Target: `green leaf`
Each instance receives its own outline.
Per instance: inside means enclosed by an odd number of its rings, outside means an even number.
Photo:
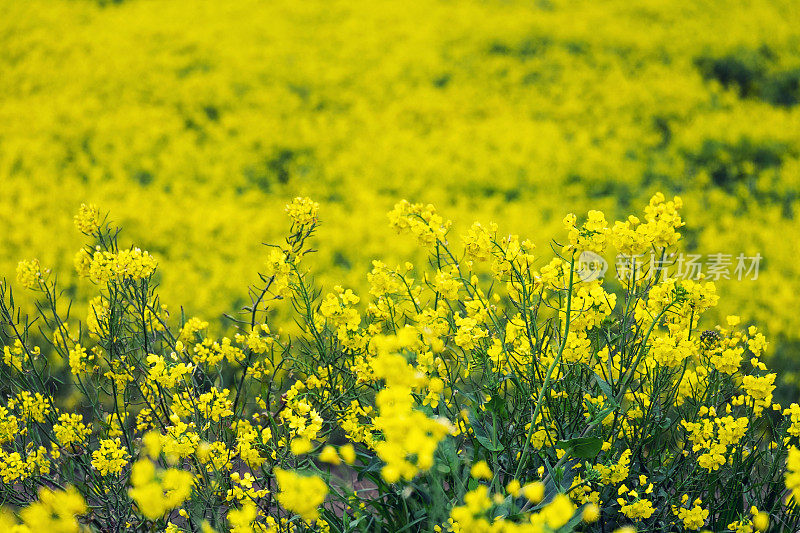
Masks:
[[[491,442],[493,441],[485,436],[476,433],[475,436],[477,440],[478,440],[482,447],[489,451],[495,452],[499,452],[503,450],[503,446],[498,443]]]
[[[557,442],[558,446],[573,457],[585,459],[593,459],[601,451],[603,440],[597,437],[579,437],[568,440],[561,440]]]
[[[383,465],[383,463],[377,456],[373,456],[368,464],[360,469],[358,471],[357,479],[361,481],[366,474],[371,473],[375,473],[380,471]]]
[[[445,465],[449,468],[451,468],[459,462],[458,453],[455,446],[454,440],[446,437],[439,445],[435,453],[435,460],[437,464]]]
[[[498,452],[504,449],[501,444],[497,443],[496,438],[490,437],[486,430],[480,422],[476,415],[471,410],[469,416],[470,424],[474,435],[482,447],[491,452]]]
[[[491,512],[492,518],[505,518],[511,514],[512,502],[513,498],[508,494],[501,503],[494,508]]]
[[[606,381],[599,375],[595,374],[595,379],[598,385],[603,393],[609,400],[613,400],[614,396],[610,384]]]
[[[498,395],[496,395],[491,398],[491,400],[486,404],[490,411],[496,414],[502,419],[508,418],[508,413],[506,407],[506,401]]]

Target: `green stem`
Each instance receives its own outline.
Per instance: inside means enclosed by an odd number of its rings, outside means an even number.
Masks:
[[[573,251],[570,264],[570,273],[568,289],[567,300],[565,323],[563,336],[556,356],[549,366],[537,398],[537,402],[533,414],[530,426],[526,436],[526,441],[515,472],[514,479],[518,479],[522,466],[525,462],[529,453],[530,443],[536,424],[537,419],[541,409],[542,400],[546,391],[548,390],[554,369],[560,362],[567,340],[570,322],[574,275],[575,252]]]

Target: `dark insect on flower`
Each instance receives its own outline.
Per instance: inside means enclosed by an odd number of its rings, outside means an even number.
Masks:
[[[715,346],[721,341],[721,336],[719,332],[715,330],[704,330],[700,337],[701,342],[708,347]]]

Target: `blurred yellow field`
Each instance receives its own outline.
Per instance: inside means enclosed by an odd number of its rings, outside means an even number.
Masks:
[[[621,533],[712,531],[739,533],[800,531],[800,213],[800,0],[416,0],[411,2],[319,0],[0,0],[0,532],[331,533]]]
[[[75,276],[68,258],[80,245],[69,219],[81,202],[98,204],[127,229],[123,240],[149,250],[160,261],[163,300],[214,321],[221,313],[245,302],[246,287],[266,257],[261,242],[277,238],[286,200],[305,193],[320,201],[327,216],[319,234],[325,245],[315,259],[324,280],[363,289],[372,258],[396,261],[414,252],[413,244],[391,232],[384,214],[400,199],[436,204],[454,218],[456,231],[465,231],[473,220],[498,222],[501,232],[523,233],[542,248],[559,231],[562,212],[601,209],[611,217],[630,212],[658,190],[682,195],[692,231],[686,238],[687,252],[764,255],[757,281],[720,283],[724,313],[736,312],[765,326],[771,334],[797,338],[800,273],[795,246],[800,227],[797,215],[800,177],[800,11],[794,0],[745,2],[459,2],[182,2],[73,0],[0,2],[0,224],[0,270],[9,275],[20,259],[36,257],[67,282]]]

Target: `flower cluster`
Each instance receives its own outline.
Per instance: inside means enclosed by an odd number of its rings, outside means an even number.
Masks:
[[[395,205],[394,209],[388,214],[391,226],[396,229],[398,233],[408,232],[414,235],[422,246],[431,247],[444,238],[452,222],[445,219],[437,213],[433,205],[411,204],[406,199]]]
[[[296,197],[291,203],[286,206],[285,210],[292,222],[298,225],[309,225],[314,223],[317,219],[319,208],[319,204],[306,197]]]
[[[93,254],[87,275],[93,283],[105,284],[114,279],[125,279],[138,280],[150,276],[156,269],[157,262],[149,253],[138,248],[123,250],[116,253],[98,250]]]
[[[642,224],[631,217],[611,225],[600,211],[590,212],[583,223],[567,216],[566,240],[545,261],[533,256],[534,244],[491,224],[472,224],[457,245],[449,240],[449,224],[431,206],[399,202],[389,221],[429,253],[429,268],[374,261],[364,297],[338,283],[325,292],[313,280],[306,255],[319,221],[315,202],[301,197],[286,206],[291,229],[284,246],[266,249],[267,266],[250,289],[251,300],[221,335],[203,318],[170,315],[158,296],[153,257],[134,248],[119,251],[118,229],[105,224],[87,232],[93,295],[79,324],[54,280],[45,275],[25,284],[37,298],[41,335],[16,307],[9,283],[0,282],[0,394],[0,495],[6,504],[0,523],[20,531],[107,529],[242,532],[398,530],[551,533],[610,531],[763,531],[775,523],[794,531],[800,526],[800,407],[776,403],[776,376],[764,361],[768,343],[757,327],[732,314],[717,326],[707,316],[720,300],[715,283],[635,274],[618,284],[578,276],[580,254],[644,245],[666,255],[679,239],[681,201],[656,194],[647,205]],[[283,322],[279,310],[293,315],[292,323]]]
[[[606,242],[635,255],[651,240],[672,242],[670,198],[633,220],[626,216],[631,206],[646,205],[654,190],[679,191],[693,221],[692,243],[705,252],[768,252],[768,264],[755,284],[720,279],[723,302],[711,313],[717,321],[734,312],[761,325],[777,339],[800,337],[800,315],[790,311],[800,287],[800,268],[791,236],[800,233],[800,141],[797,82],[799,25],[789,0],[756,0],[731,6],[722,0],[661,2],[585,2],[509,0],[503,4],[420,0],[412,7],[377,1],[353,10],[346,0],[309,5],[300,13],[292,0],[240,0],[236,8],[206,0],[202,11],[188,0],[169,4],[99,1],[59,3],[43,12],[16,1],[0,20],[0,70],[3,74],[0,144],[0,270],[13,271],[20,257],[38,257],[67,284],[79,283],[63,257],[76,249],[72,211],[85,202],[75,222],[91,237],[106,220],[101,202],[125,225],[128,238],[159,251],[162,301],[213,319],[247,301],[247,289],[239,284],[264,257],[256,244],[282,227],[284,197],[316,192],[335,216],[328,216],[316,264],[318,280],[328,288],[337,283],[367,295],[369,260],[378,256],[391,266],[408,260],[423,265],[425,250],[417,250],[411,240],[393,239],[383,212],[401,196],[445,209],[466,235],[473,220],[495,220],[504,231],[554,235],[564,211],[601,211],[610,223]],[[297,217],[313,220],[314,204],[296,204]],[[79,289],[76,304],[84,305],[91,295]],[[416,227],[429,243],[431,233]]]
[[[79,231],[87,235],[90,235],[94,233],[100,228],[101,218],[100,211],[96,205],[92,204],[81,204],[79,211],[74,218],[74,224]]]
[[[280,492],[277,497],[279,503],[285,508],[301,516],[304,520],[311,521],[315,520],[319,515],[317,508],[323,502],[328,491],[326,483],[317,476],[302,476],[290,471],[276,469],[275,474]]]

